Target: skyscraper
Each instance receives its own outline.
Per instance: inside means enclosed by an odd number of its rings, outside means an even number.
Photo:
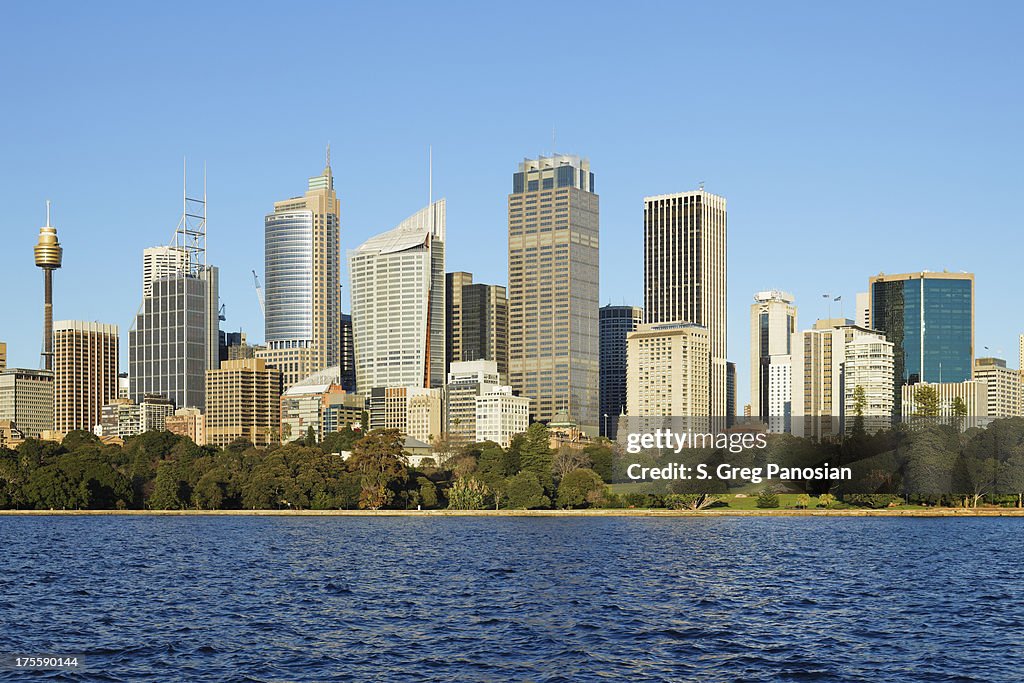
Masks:
[[[495,360],[477,360],[475,361],[456,361],[451,364],[444,393],[444,432],[448,435],[450,444],[459,446],[467,444],[475,440],[476,430],[476,398],[495,389],[501,384]]]
[[[568,413],[588,434],[597,434],[600,422],[599,385],[599,202],[589,161],[569,154],[523,160],[513,178],[513,192],[508,196],[509,298],[509,382],[517,393],[532,399],[533,418],[547,422],[559,412]]]
[[[607,305],[599,309],[600,345],[599,389],[601,420],[601,434],[613,440],[616,438],[618,418],[625,411],[627,392],[626,378],[627,366],[627,336],[642,323],[643,308],[625,305],[619,306]]]
[[[446,373],[452,362],[462,362],[462,295],[464,287],[472,283],[473,277],[471,273],[462,271],[446,273],[446,293],[445,297],[446,307]]]
[[[972,379],[974,340],[974,277],[972,273],[924,272],[889,275],[882,274],[870,278],[871,312],[872,327],[882,332],[894,345],[895,399],[900,401],[902,385],[920,382],[939,383],[956,383]],[[896,413],[901,413],[897,402]]]
[[[444,265],[445,203],[443,199],[431,204],[405,220],[394,229],[371,238],[348,254],[357,389],[364,395],[370,396],[372,389],[391,387],[442,387],[445,381],[445,274]]]
[[[149,263],[151,279],[143,278],[143,302],[129,335],[129,399],[140,404],[147,395],[162,396],[172,401],[177,408],[194,407],[203,410],[205,405],[205,372],[219,366],[219,304],[218,269],[206,263],[206,195],[205,182],[202,199],[190,197],[183,189],[183,209],[169,252],[175,267],[158,266],[161,260],[153,257],[161,251],[150,251]],[[144,254],[143,268],[148,264]]]
[[[974,366],[974,376],[976,380],[982,381],[987,384],[987,416],[993,418],[1021,417],[1022,403],[1022,385],[1019,371],[1008,368],[1004,359],[988,357],[976,359]]]
[[[785,431],[784,424],[790,416],[790,405],[789,392],[780,390],[783,385],[788,389],[791,379],[791,360],[793,336],[797,330],[797,313],[791,294],[775,290],[757,292],[750,310],[751,356],[751,413],[770,426],[773,431]]]
[[[7,360],[7,346],[5,342],[0,342],[0,370],[4,370],[6,368]]]
[[[281,370],[286,387],[310,374],[341,363],[340,253],[340,203],[335,192],[328,147],[326,165],[323,173],[309,179],[307,191],[304,196],[275,202],[273,212],[265,217],[265,335],[267,349],[258,353],[268,363]]]
[[[356,392],[356,382],[354,340],[351,315],[342,312],[340,330],[341,338],[340,361],[340,384],[344,391],[351,394]]]
[[[725,417],[727,397],[726,356],[727,332],[726,302],[727,282],[727,211],[725,198],[699,189],[695,191],[646,197],[644,213],[644,309],[646,323],[685,322],[707,327],[710,345],[709,394],[709,416]]]
[[[54,394],[54,432],[65,433],[75,430],[91,431],[101,423],[103,406],[114,401],[118,394],[119,334],[117,325],[93,322],[73,321],[60,321],[54,324]]]
[[[455,362],[483,360],[493,360],[504,383],[508,379],[508,299],[505,286],[473,283],[471,273],[454,272],[446,274],[447,334],[447,361],[449,366]]]

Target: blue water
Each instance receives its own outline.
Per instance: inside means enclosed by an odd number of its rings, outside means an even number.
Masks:
[[[0,517],[0,654],[83,654],[87,673],[0,672],[0,680],[177,681],[1016,681],[1024,679],[1024,519],[697,518],[506,518]]]

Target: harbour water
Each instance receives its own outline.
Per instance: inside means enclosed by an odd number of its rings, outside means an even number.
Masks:
[[[851,681],[1016,681],[1024,677],[1024,519],[785,518],[545,518],[32,516],[0,518],[0,655],[82,655],[85,671],[42,674],[48,680],[129,681]],[[0,670],[0,681],[36,680],[41,674]]]

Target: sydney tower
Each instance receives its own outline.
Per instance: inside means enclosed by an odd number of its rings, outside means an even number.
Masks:
[[[46,225],[40,228],[38,243],[34,248],[35,265],[43,269],[45,286],[44,305],[44,326],[43,355],[44,369],[53,371],[53,338],[52,334],[53,322],[52,304],[53,300],[53,271],[61,267],[62,261],[62,249],[58,241],[56,228],[50,225],[50,202],[47,200]]]

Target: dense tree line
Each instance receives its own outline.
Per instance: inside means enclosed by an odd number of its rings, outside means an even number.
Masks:
[[[196,446],[191,440],[165,432],[149,432],[128,440],[123,447],[103,444],[89,432],[72,432],[60,443],[30,439],[14,450],[0,448],[0,508],[41,509],[425,509],[525,509],[607,507],[707,507],[730,490],[725,482],[676,482],[642,492],[614,493],[608,483],[626,481],[622,468],[638,458],[625,456],[615,444],[601,440],[580,449],[551,449],[547,427],[536,423],[504,449],[494,442],[476,443],[437,456],[440,466],[409,467],[403,457],[403,440],[396,430],[344,431],[330,434],[319,444],[311,432],[292,443],[263,450],[241,440],[224,448]],[[1020,506],[1024,496],[1024,418],[997,420],[984,429],[961,430],[957,425],[926,422],[869,435],[860,430],[841,442],[817,442],[788,435],[771,435],[766,449],[751,449],[739,454],[710,450],[671,454],[644,454],[652,465],[685,458],[704,462],[756,466],[771,462],[803,467],[825,464],[848,466],[856,473],[852,481],[791,483],[787,490],[874,508],[902,501],[934,505],[975,506],[983,502]],[[343,450],[353,453],[347,461],[337,455]]]
[[[72,432],[60,443],[29,439],[14,450],[0,449],[0,508],[59,509],[378,509],[453,508],[583,506],[600,502],[606,481],[592,467],[610,477],[612,453],[608,445],[594,445],[581,452],[561,456],[549,448],[546,427],[537,424],[505,450],[493,442],[469,445],[449,457],[437,456],[445,465],[412,469],[403,458],[403,439],[396,430],[374,430],[364,435],[350,430],[329,434],[321,444],[310,433],[292,443],[261,450],[242,440],[221,448],[195,445],[190,439],[165,432],[149,432],[127,440],[124,446],[106,445],[89,432]],[[351,451],[351,457],[344,461],[337,453]]]

